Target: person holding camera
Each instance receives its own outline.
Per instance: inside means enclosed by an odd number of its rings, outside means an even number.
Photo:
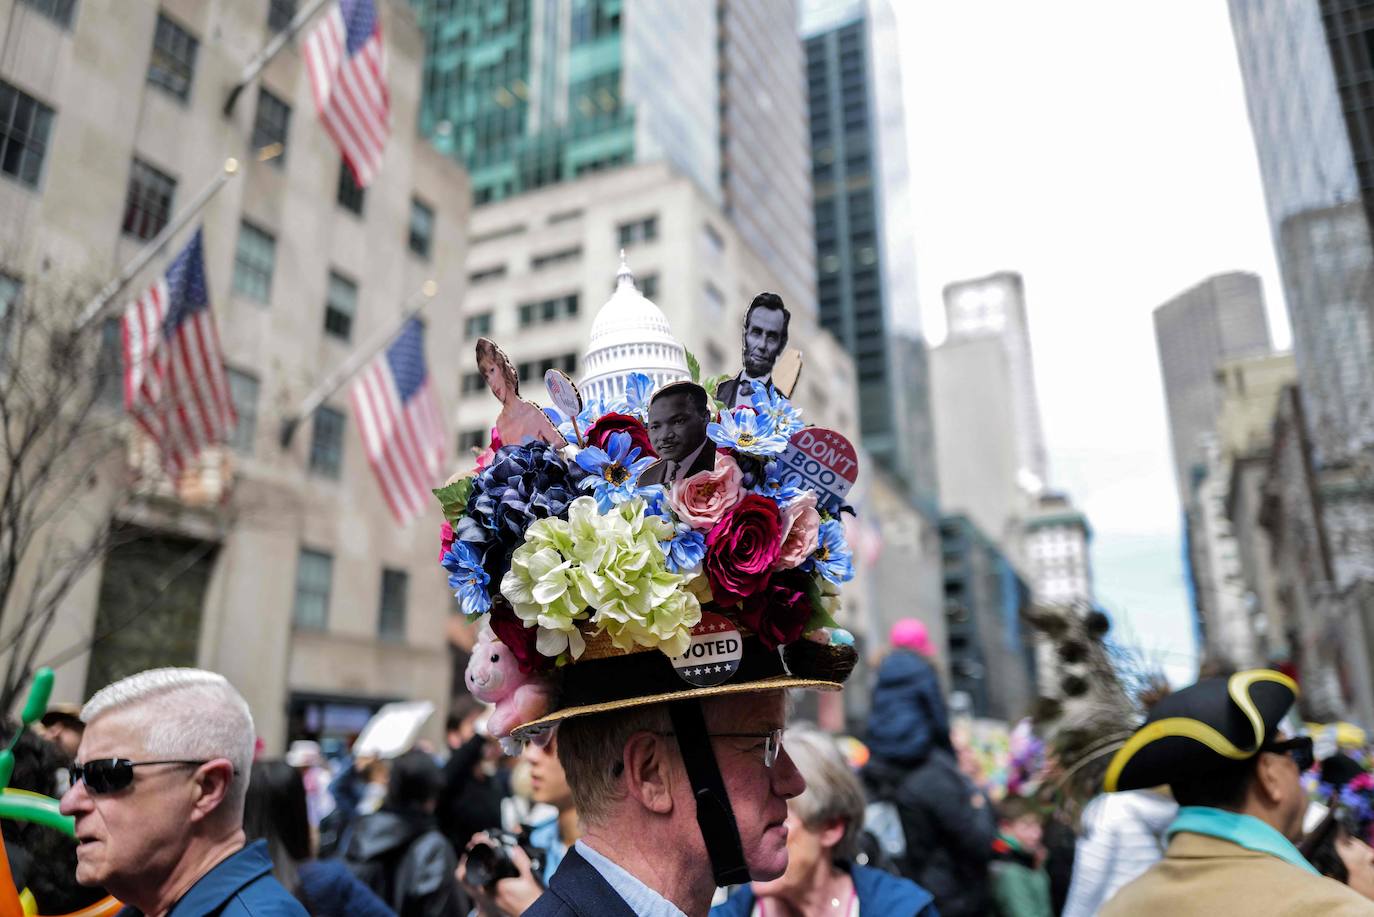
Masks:
[[[528,831],[518,836],[503,832],[482,832],[475,836],[458,868],[458,878],[474,901],[480,917],[514,917],[523,913],[543,892],[554,872],[580,834],[578,815],[564,770],[557,756],[556,737],[543,747],[528,742],[521,756],[529,770],[530,795],[533,801],[555,809],[554,813],[530,826]]]

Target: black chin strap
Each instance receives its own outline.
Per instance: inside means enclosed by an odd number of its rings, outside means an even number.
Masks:
[[[682,758],[692,787],[696,805],[696,817],[710,858],[715,884],[721,887],[742,884],[750,881],[737,825],[705,724],[700,702],[694,699],[670,703],[668,707]]]

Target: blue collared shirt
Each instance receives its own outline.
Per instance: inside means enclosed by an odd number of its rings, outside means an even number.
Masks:
[[[633,912],[640,917],[687,917],[680,909],[624,869],[590,847],[583,840],[577,840],[574,846],[578,852],[601,876],[624,901]]]
[[[267,853],[267,841],[257,840],[221,861],[195,883],[169,911],[167,917],[202,917],[213,914],[229,917],[308,917],[306,910],[271,874],[272,865]],[[116,917],[141,917],[141,912],[132,907],[124,907]]]
[[[1185,806],[1180,808],[1177,816],[1167,830],[1168,837],[1180,832],[1194,833],[1223,839],[1249,850],[1269,854],[1315,875],[1320,875],[1290,841],[1269,824],[1255,817],[1211,807]]]

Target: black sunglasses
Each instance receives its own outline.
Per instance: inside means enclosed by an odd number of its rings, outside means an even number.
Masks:
[[[1294,760],[1300,772],[1308,770],[1315,762],[1315,758],[1312,738],[1308,736],[1300,736],[1281,741],[1267,743],[1261,747],[1261,751],[1288,755]]]
[[[132,784],[135,767],[162,765],[199,766],[208,762],[204,760],[164,760],[136,762],[120,758],[94,760],[73,764],[69,769],[72,784],[84,782],[89,793],[99,795],[115,793],[125,789]]]

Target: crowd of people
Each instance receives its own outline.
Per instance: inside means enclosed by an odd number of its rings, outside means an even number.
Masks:
[[[721,917],[831,914],[1024,917],[1159,914],[1374,914],[1374,783],[1360,749],[1313,759],[1311,738],[1286,733],[1296,690],[1285,676],[1263,670],[1210,679],[1159,699],[1105,771],[1104,790],[1070,821],[1056,808],[1051,779],[990,788],[951,725],[928,638],[918,621],[902,621],[878,669],[864,743],[844,743],[804,722],[746,748],[766,765],[757,787],[727,780],[749,873],[727,889],[711,881],[712,837],[701,818],[674,806],[661,746],[635,743],[640,736],[671,735],[674,726],[644,707],[609,730],[578,729],[579,719],[526,744],[518,757],[508,757],[483,728],[488,709],[467,696],[455,702],[441,752],[420,745],[386,760],[363,756],[328,762],[312,740],[293,742],[284,758],[259,757],[251,714],[235,688],[215,673],[175,668],[140,673],[101,690],[82,709],[55,707],[17,742],[11,787],[57,797],[75,825],[75,842],[37,824],[3,823],[10,873],[45,914],[77,912],[112,894],[132,915],[348,915],[417,917],[710,912]],[[706,713],[711,736],[753,736],[739,726],[784,718],[781,693],[714,698]]]

